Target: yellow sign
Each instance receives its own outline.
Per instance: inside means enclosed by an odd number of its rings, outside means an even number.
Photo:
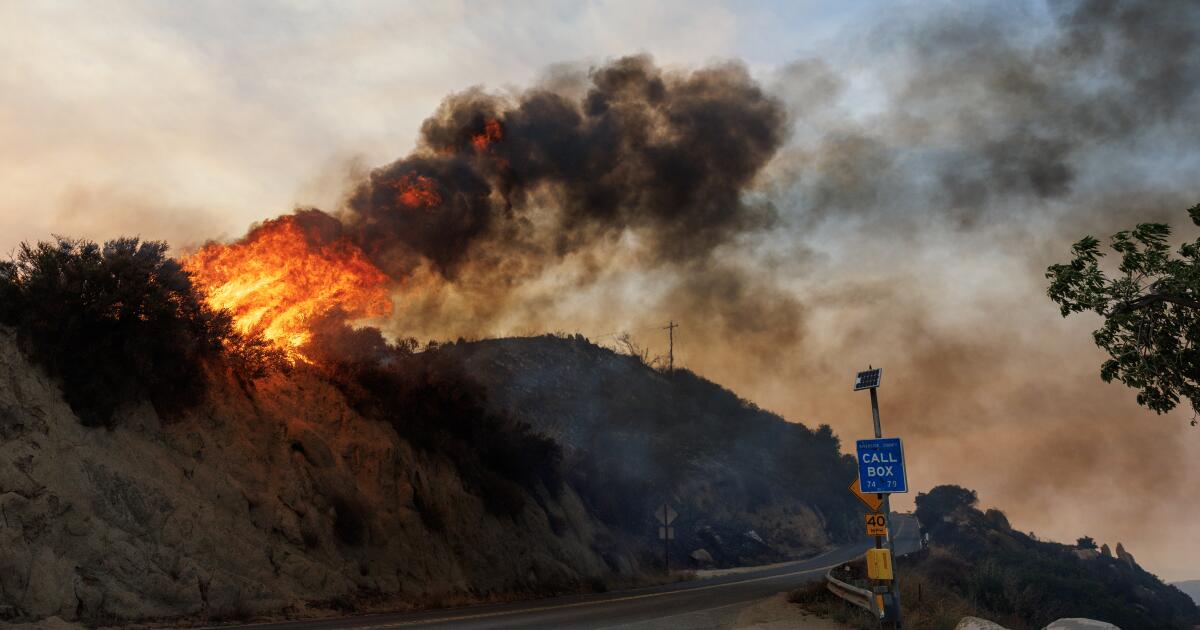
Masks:
[[[878,512],[882,506],[883,500],[876,494],[865,494],[860,491],[859,479],[855,479],[850,485],[849,490],[873,512]]]
[[[893,571],[890,551],[886,549],[869,549],[865,556],[869,578],[879,580],[893,580]]]
[[[887,536],[887,519],[885,515],[880,513],[872,513],[865,515],[866,534],[869,536]]]

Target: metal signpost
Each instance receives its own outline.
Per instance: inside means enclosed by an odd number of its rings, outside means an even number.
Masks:
[[[894,573],[894,546],[890,534],[890,506],[888,498],[891,493],[908,493],[902,446],[900,438],[883,438],[878,405],[877,390],[881,383],[882,368],[871,368],[856,375],[854,391],[868,389],[870,393],[875,439],[858,440],[856,445],[859,465],[859,479],[850,489],[876,513],[882,507],[882,514],[869,514],[866,518],[866,534],[876,536],[875,548],[868,551],[866,557],[869,578],[886,582],[882,598],[887,604],[884,609],[884,619],[893,622],[895,628],[902,628],[899,585]],[[886,549],[883,544],[885,538],[888,543]],[[875,501],[868,500],[874,494]]]
[[[660,524],[659,531],[659,537],[664,543],[664,563],[665,571],[669,576],[669,541],[675,539],[675,528],[671,526],[678,515],[669,504],[665,503],[656,508],[655,515]]]

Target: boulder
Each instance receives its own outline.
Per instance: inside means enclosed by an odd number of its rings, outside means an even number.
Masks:
[[[1047,625],[1043,630],[1120,630],[1118,626],[1105,622],[1083,618],[1064,618],[1055,621]]]
[[[706,549],[701,548],[693,551],[689,556],[697,565],[711,565],[713,562],[713,557]]]
[[[955,627],[955,630],[1008,630],[1008,629],[994,622],[981,618],[968,616],[963,618]]]
[[[988,509],[985,513],[985,517],[989,523],[998,529],[1005,531],[1011,531],[1011,525],[1005,514],[1001,511],[997,509]]]

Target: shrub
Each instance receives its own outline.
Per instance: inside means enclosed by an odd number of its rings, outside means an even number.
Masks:
[[[55,241],[20,245],[12,259],[0,263],[0,322],[15,328],[22,351],[60,382],[66,400],[84,425],[110,425],[117,406],[145,398],[161,412],[168,412],[196,402],[203,395],[202,359],[218,355],[226,342],[236,338],[228,314],[209,309],[196,295],[186,274],[176,262],[165,255],[167,244],[130,238],[111,240],[101,247],[92,242],[58,237]]]

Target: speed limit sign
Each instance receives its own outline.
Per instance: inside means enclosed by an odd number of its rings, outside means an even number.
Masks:
[[[871,536],[887,536],[887,517],[881,513],[870,513],[865,516],[866,535]]]

